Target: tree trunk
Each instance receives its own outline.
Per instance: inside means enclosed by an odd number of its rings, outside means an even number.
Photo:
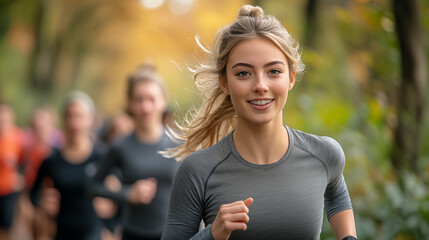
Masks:
[[[44,0],[39,0],[37,4],[37,8],[36,10],[33,28],[34,30],[34,42],[35,40],[34,48],[30,57],[29,64],[29,75],[28,79],[31,86],[40,88],[43,82],[41,79],[43,78],[39,72],[38,67],[38,62],[41,61],[40,56],[39,57],[42,47],[42,31],[43,19],[45,10],[44,8]]]
[[[319,7],[320,1],[318,0],[308,0],[306,7],[305,17],[306,21],[305,38],[305,42],[306,46],[310,47],[314,47],[315,41],[314,36],[316,36],[317,26],[316,22],[317,23],[319,12]]]
[[[398,172],[408,168],[418,173],[418,156],[421,148],[426,99],[425,98],[427,87],[426,59],[421,25],[419,19],[419,10],[417,0],[393,0],[393,7],[396,24],[396,31],[400,46],[401,62],[401,80],[400,87],[398,91],[398,104],[397,109],[398,123],[395,131],[392,155],[392,162],[395,169]]]

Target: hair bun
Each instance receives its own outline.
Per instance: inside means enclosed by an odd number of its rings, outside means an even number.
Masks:
[[[260,19],[264,18],[264,13],[262,8],[258,6],[246,5],[244,5],[240,8],[238,18],[247,17],[252,17]]]
[[[147,60],[141,64],[129,75],[128,80],[129,81],[136,81],[139,79],[146,78],[150,78],[157,74],[157,71],[155,63],[151,60]]]

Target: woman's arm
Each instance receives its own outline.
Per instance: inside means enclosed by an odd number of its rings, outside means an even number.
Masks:
[[[349,236],[357,237],[354,218],[353,211],[352,209],[348,209],[340,212],[332,216],[329,220],[331,226],[335,235],[337,240],[341,240],[346,237]]]
[[[132,184],[121,184],[120,188],[115,190],[106,185],[105,179],[109,176],[114,168],[122,166],[124,159],[119,148],[112,147],[102,160],[95,175],[89,179],[88,190],[90,195],[108,198],[120,202],[128,202],[134,204],[150,204],[156,194],[157,184],[156,180],[152,178],[139,180]]]
[[[213,240],[211,229],[211,224],[199,232],[200,223],[203,216],[204,203],[203,199],[204,191],[205,176],[200,175],[203,171],[190,162],[185,159],[180,166],[173,181],[167,222],[162,235],[162,240],[188,239],[199,240]]]
[[[129,186],[122,184],[120,191],[111,191],[105,184],[105,179],[111,172],[114,167],[119,165],[120,157],[119,150],[114,147],[112,147],[104,157],[101,161],[100,165],[99,165],[96,173],[93,177],[89,179],[88,190],[91,195],[103,197],[111,199],[117,201],[126,201],[129,189]]]
[[[31,189],[30,190],[30,199],[32,203],[34,206],[38,206],[39,204],[40,195],[42,187],[43,180],[48,176],[48,170],[50,159],[48,158],[42,162],[38,170],[36,178],[34,183]]]
[[[330,155],[327,159],[328,179],[328,184],[325,193],[325,206],[328,218],[335,235],[337,239],[341,240],[348,236],[357,237],[354,218],[351,201],[345,180],[343,174],[344,167],[346,162],[344,153],[340,145],[335,140],[328,138],[329,142],[331,142]]]

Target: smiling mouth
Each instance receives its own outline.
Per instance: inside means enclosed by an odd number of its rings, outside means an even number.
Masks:
[[[274,99],[271,99],[267,100],[260,100],[248,101],[249,103],[260,106],[266,105],[274,101]]]

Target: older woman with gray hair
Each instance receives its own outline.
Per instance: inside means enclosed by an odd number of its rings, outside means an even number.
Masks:
[[[101,223],[95,212],[92,202],[92,198],[87,194],[86,187],[86,183],[89,175],[95,171],[95,164],[101,156],[101,151],[94,147],[94,143],[91,136],[94,112],[94,103],[88,95],[80,91],[76,91],[69,94],[64,103],[63,112],[65,139],[64,147],[60,149],[54,149],[50,157],[45,160],[40,167],[33,187],[31,190],[31,201],[36,207],[46,214],[56,218],[57,227],[55,239],[67,240],[68,239],[95,240],[100,239]],[[50,179],[57,193],[59,201],[58,204],[54,203],[47,204],[43,200],[39,205],[39,193],[42,188],[45,179]]]

